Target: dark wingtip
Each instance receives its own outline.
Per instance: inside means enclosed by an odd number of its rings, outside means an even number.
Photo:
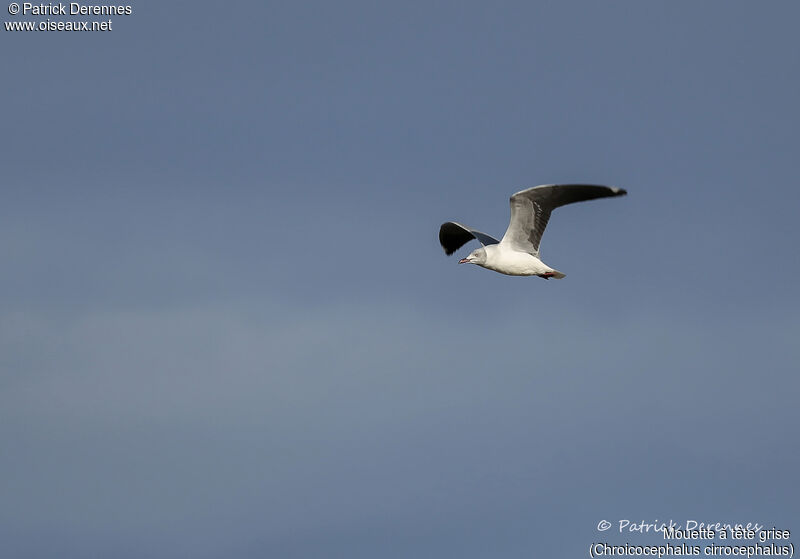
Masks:
[[[439,237],[440,244],[442,247],[446,255],[451,256],[457,249],[457,247],[448,246],[448,243],[446,241],[446,236],[447,228],[450,224],[450,222],[446,222],[440,226]]]
[[[620,188],[614,188],[616,197],[617,196],[621,196],[626,195],[628,194],[627,190]]]
[[[451,255],[468,242],[476,237],[473,232],[466,228],[462,225],[454,222],[446,222],[441,225],[439,235],[439,240],[442,247],[447,255]]]

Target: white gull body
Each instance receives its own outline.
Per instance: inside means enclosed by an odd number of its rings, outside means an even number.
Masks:
[[[608,186],[577,184],[536,186],[516,193],[510,197],[511,218],[507,231],[500,241],[486,234],[455,222],[446,222],[440,227],[439,240],[448,256],[472,239],[476,239],[483,245],[458,263],[472,263],[503,274],[519,276],[538,276],[547,279],[553,278],[562,279],[565,275],[544,263],[540,258],[540,242],[552,211],[556,208],[567,204],[604,197],[613,197],[628,194],[625,190]]]

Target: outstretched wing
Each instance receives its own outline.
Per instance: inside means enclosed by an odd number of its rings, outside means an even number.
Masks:
[[[509,245],[516,250],[523,251],[538,257],[541,239],[550,217],[551,211],[558,207],[572,203],[606,197],[613,197],[628,194],[624,189],[597,185],[569,184],[536,186],[513,194],[510,199],[511,213],[510,225],[500,243]]]
[[[441,225],[439,235],[440,243],[447,255],[451,255],[457,250],[472,239],[477,239],[483,246],[494,244],[498,244],[500,241],[486,234],[455,222],[447,222]]]

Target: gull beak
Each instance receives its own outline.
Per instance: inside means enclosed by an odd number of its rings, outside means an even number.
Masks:
[[[463,258],[457,263],[461,264],[465,263],[469,263],[471,261],[467,258]]]

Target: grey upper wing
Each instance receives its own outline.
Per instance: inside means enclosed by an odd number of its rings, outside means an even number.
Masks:
[[[441,225],[439,235],[440,243],[447,255],[451,255],[462,246],[471,240],[476,238],[483,246],[494,244],[498,244],[500,241],[486,234],[455,222],[447,222]]]
[[[556,208],[567,204],[599,198],[620,196],[628,193],[623,189],[597,185],[573,184],[562,184],[560,185],[544,185],[530,188],[513,194],[510,199],[511,213],[511,218],[509,226],[501,242],[508,244],[516,249],[538,256],[541,239],[550,217],[551,212]]]

